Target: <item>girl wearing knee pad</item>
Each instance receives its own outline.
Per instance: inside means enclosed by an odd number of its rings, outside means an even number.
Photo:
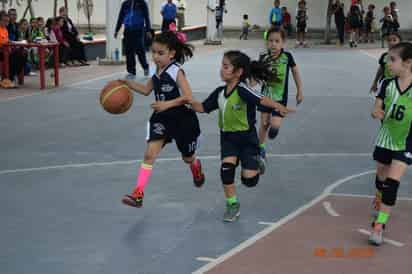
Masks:
[[[372,114],[373,118],[383,120],[377,137],[375,150],[373,154],[374,159],[377,163],[377,167],[376,186],[380,203],[376,203],[378,212],[375,220],[373,223],[373,230],[369,239],[370,243],[374,245],[380,245],[383,241],[383,232],[386,224],[387,224],[392,207],[395,205],[400,181],[407,169],[408,165],[412,164],[412,53],[412,43],[399,43],[391,48],[388,53],[388,66],[394,77],[384,80],[377,96],[374,108]]]
[[[266,82],[262,89],[262,94],[287,107],[288,95],[289,72],[292,71],[293,76],[297,89],[296,99],[297,105],[303,102],[302,83],[298,68],[291,53],[284,50],[284,46],[286,35],[282,28],[277,27],[273,27],[265,33],[265,38],[267,45],[267,49],[260,57],[260,59],[271,64],[271,68],[275,77],[266,81]],[[265,143],[266,135],[272,140],[277,137],[283,119],[283,115],[279,111],[268,108],[264,106],[259,106],[258,109],[261,113],[261,122],[259,130],[260,163],[262,171],[264,174],[266,156]]]
[[[221,78],[227,84],[219,87],[202,102],[192,100],[192,106],[195,111],[203,113],[209,113],[215,110],[219,110],[219,121],[221,149],[221,157],[222,161],[220,173],[226,199],[226,210],[224,214],[224,221],[229,222],[235,221],[239,217],[240,211],[240,205],[236,195],[235,180],[235,172],[239,161],[242,167],[241,176],[241,180],[244,185],[248,187],[253,187],[257,185],[259,178],[259,166],[258,162],[259,144],[258,138],[255,126],[256,118],[256,105],[262,105],[271,109],[276,109],[280,114],[285,115],[292,110],[288,109],[283,105],[274,101],[269,98],[256,93],[246,84],[248,80],[259,81],[265,81],[274,77],[269,65],[262,62],[255,61],[251,61],[247,55],[239,51],[228,51],[224,55],[220,72]]]
[[[140,167],[135,186],[131,194],[126,195],[122,198],[122,202],[128,206],[137,207],[141,207],[143,202],[144,192],[145,187],[148,183],[152,172],[152,167],[156,159],[166,144],[174,140],[182,156],[183,161],[188,164],[192,173],[194,183],[196,187],[201,187],[205,180],[200,161],[195,154],[197,147],[200,131],[199,122],[196,113],[189,107],[186,104],[190,102],[192,97],[192,91],[183,70],[180,65],[193,56],[193,47],[181,41],[175,33],[171,32],[164,32],[154,38],[151,51],[153,60],[156,65],[156,73],[149,79],[145,85],[129,80],[120,80],[136,92],[147,96],[154,91],[156,101],[151,106],[154,111],[147,126],[147,146],[143,162]]]

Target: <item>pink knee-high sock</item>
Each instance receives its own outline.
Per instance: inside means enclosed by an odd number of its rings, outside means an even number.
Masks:
[[[135,192],[138,191],[139,191],[143,192],[145,187],[149,181],[150,176],[152,172],[152,165],[142,163],[136,181]]]

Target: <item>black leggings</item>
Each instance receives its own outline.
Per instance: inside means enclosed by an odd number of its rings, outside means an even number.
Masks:
[[[342,45],[344,42],[345,30],[344,26],[345,28],[345,23],[344,21],[340,22],[339,21],[335,22],[339,40]]]

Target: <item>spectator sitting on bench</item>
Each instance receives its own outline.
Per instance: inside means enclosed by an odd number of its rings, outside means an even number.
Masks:
[[[64,38],[69,44],[71,49],[70,53],[69,58],[72,62],[77,61],[83,66],[85,65],[89,65],[86,60],[84,46],[82,42],[80,41],[79,34],[71,19],[68,17],[67,10],[64,6],[59,9],[59,15],[64,18],[64,24],[61,29],[63,33]]]
[[[62,17],[58,17],[56,18],[49,18],[46,23],[45,32],[47,39],[51,42],[55,43],[59,43],[59,56],[61,66],[68,65],[69,65],[67,61],[67,57],[70,51],[70,45],[65,39],[61,29],[64,24],[64,18]]]
[[[4,53],[2,50],[0,57],[1,62],[9,62],[9,74],[10,80],[14,83],[7,87],[17,87],[17,75],[23,70],[25,62],[26,62],[25,57],[21,50],[17,48],[11,51],[9,56],[9,60],[4,60]],[[9,15],[4,11],[0,11],[0,48],[9,43],[9,39],[7,27],[9,23]]]

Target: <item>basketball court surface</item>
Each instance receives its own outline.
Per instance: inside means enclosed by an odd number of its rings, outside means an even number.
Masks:
[[[100,90],[109,80],[123,77],[122,72],[77,83],[48,93],[10,99],[0,101],[0,217],[0,274],[136,273],[141,274],[160,274],[211,273],[215,274],[340,273],[409,274],[411,268],[412,232],[412,173],[408,172],[400,184],[400,198],[387,228],[384,245],[378,248],[369,246],[367,242],[371,220],[371,198],[374,193],[374,164],[371,154],[379,123],[370,117],[373,100],[368,92],[380,52],[342,49],[292,49],[303,78],[305,102],[285,120],[277,140],[267,143],[269,155],[266,173],[254,190],[238,185],[241,215],[236,223],[222,223],[225,201],[220,180],[219,137],[216,113],[199,115],[202,132],[201,146],[198,153],[206,174],[206,184],[200,190],[194,187],[189,169],[183,162],[174,144],[168,145],[154,166],[154,172],[145,192],[144,207],[138,210],[121,205],[121,197],[133,188],[138,167],[145,150],[146,123],[151,113],[150,104],[155,98],[135,95],[133,108],[124,115],[115,116],[104,112],[98,103]],[[196,98],[202,100],[220,84],[219,69],[224,48],[199,52],[184,66]],[[263,45],[257,42],[248,42],[245,52],[255,58]],[[289,105],[295,105],[295,85],[291,79]]]

